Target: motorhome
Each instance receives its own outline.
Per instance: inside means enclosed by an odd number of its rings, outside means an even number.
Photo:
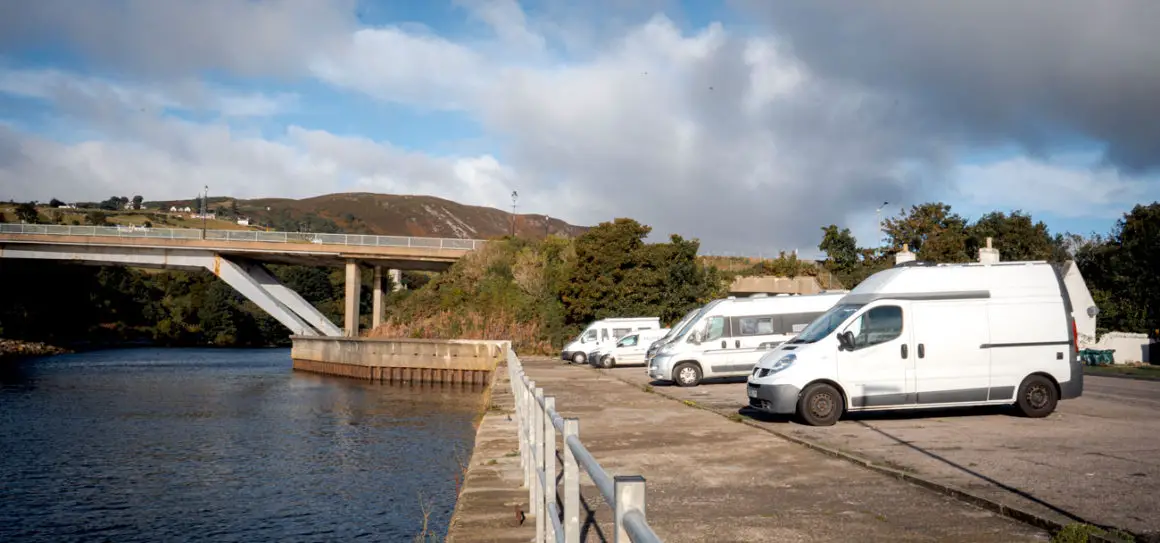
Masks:
[[[752,296],[747,298],[728,298],[716,300],[708,304],[684,327],[683,331],[658,350],[649,363],[647,371],[651,378],[663,381],[672,381],[681,386],[696,386],[705,378],[747,376],[764,352],[792,338],[815,318],[830,309],[845,293],[827,293],[807,295]]]
[[[879,272],[869,277],[792,340],[765,354],[748,379],[747,392],[750,407],[771,413],[794,414],[810,425],[832,425],[846,412],[873,410],[1012,404],[1027,417],[1043,417],[1054,411],[1057,401],[1081,396],[1083,379],[1071,302],[1058,269],[1046,262],[1010,262],[983,264],[927,265],[912,262]]]
[[[683,333],[684,329],[697,317],[704,308],[704,305],[689,311],[681,320],[671,327],[666,335],[652,342],[647,348],[645,358],[646,364],[650,362],[660,348],[669,342],[674,337]]]
[[[633,317],[631,318],[611,318],[598,320],[591,323],[572,341],[567,344],[562,351],[561,358],[566,361],[579,364],[583,364],[587,361],[589,353],[603,346],[613,344],[622,337],[634,331],[661,329],[659,317]]]
[[[621,338],[613,345],[598,352],[598,356],[589,355],[589,362],[595,366],[603,368],[610,368],[620,365],[641,365],[645,363],[645,355],[648,348],[654,341],[663,337],[671,330],[669,327],[656,330],[643,330],[629,334]]]

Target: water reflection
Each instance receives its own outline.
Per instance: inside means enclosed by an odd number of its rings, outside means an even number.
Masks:
[[[362,537],[385,542],[412,538],[421,518],[419,495],[430,501],[433,525],[444,529],[454,504],[456,462],[467,458],[474,438],[473,419],[483,409],[481,386],[381,384],[291,371],[288,350],[229,350],[143,349],[74,354],[33,361],[0,369],[0,515],[0,541],[114,540],[119,541],[200,540],[344,540]]]

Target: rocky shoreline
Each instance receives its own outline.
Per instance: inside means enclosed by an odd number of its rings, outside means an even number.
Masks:
[[[38,342],[29,342],[17,340],[0,339],[0,362],[5,362],[13,360],[26,358],[64,354],[72,352],[70,350],[47,344]]]

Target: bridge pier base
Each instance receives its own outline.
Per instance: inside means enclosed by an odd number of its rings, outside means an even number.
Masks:
[[[344,331],[346,337],[358,337],[359,333],[359,310],[361,279],[361,275],[357,261],[353,260],[346,261],[344,313]]]
[[[373,279],[373,306],[372,329],[377,328],[382,324],[383,308],[383,293],[382,282],[383,280],[382,267],[375,264]]]

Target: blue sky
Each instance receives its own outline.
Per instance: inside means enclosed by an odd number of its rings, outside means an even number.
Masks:
[[[595,0],[583,3],[560,0],[463,0],[419,2],[374,0],[93,0],[32,0],[14,4],[0,24],[0,199],[102,199],[115,194],[184,199],[208,184],[212,193],[249,197],[301,197],[343,191],[430,194],[466,203],[508,208],[512,189],[520,192],[520,209],[586,225],[627,215],[653,226],[655,234],[700,238],[707,252],[755,255],[793,249],[812,255],[824,224],[849,226],[867,246],[875,235],[875,207],[889,200],[888,216],[903,206],[941,199],[969,218],[993,210],[1030,212],[1056,232],[1105,233],[1130,206],[1160,197],[1160,117],[1150,99],[1160,90],[1151,38],[1151,2],[1077,3],[1029,33],[1018,18],[1037,15],[979,5],[871,1],[852,10],[827,2],[798,5],[757,1]],[[933,34],[915,21],[933,21],[951,29]]]

